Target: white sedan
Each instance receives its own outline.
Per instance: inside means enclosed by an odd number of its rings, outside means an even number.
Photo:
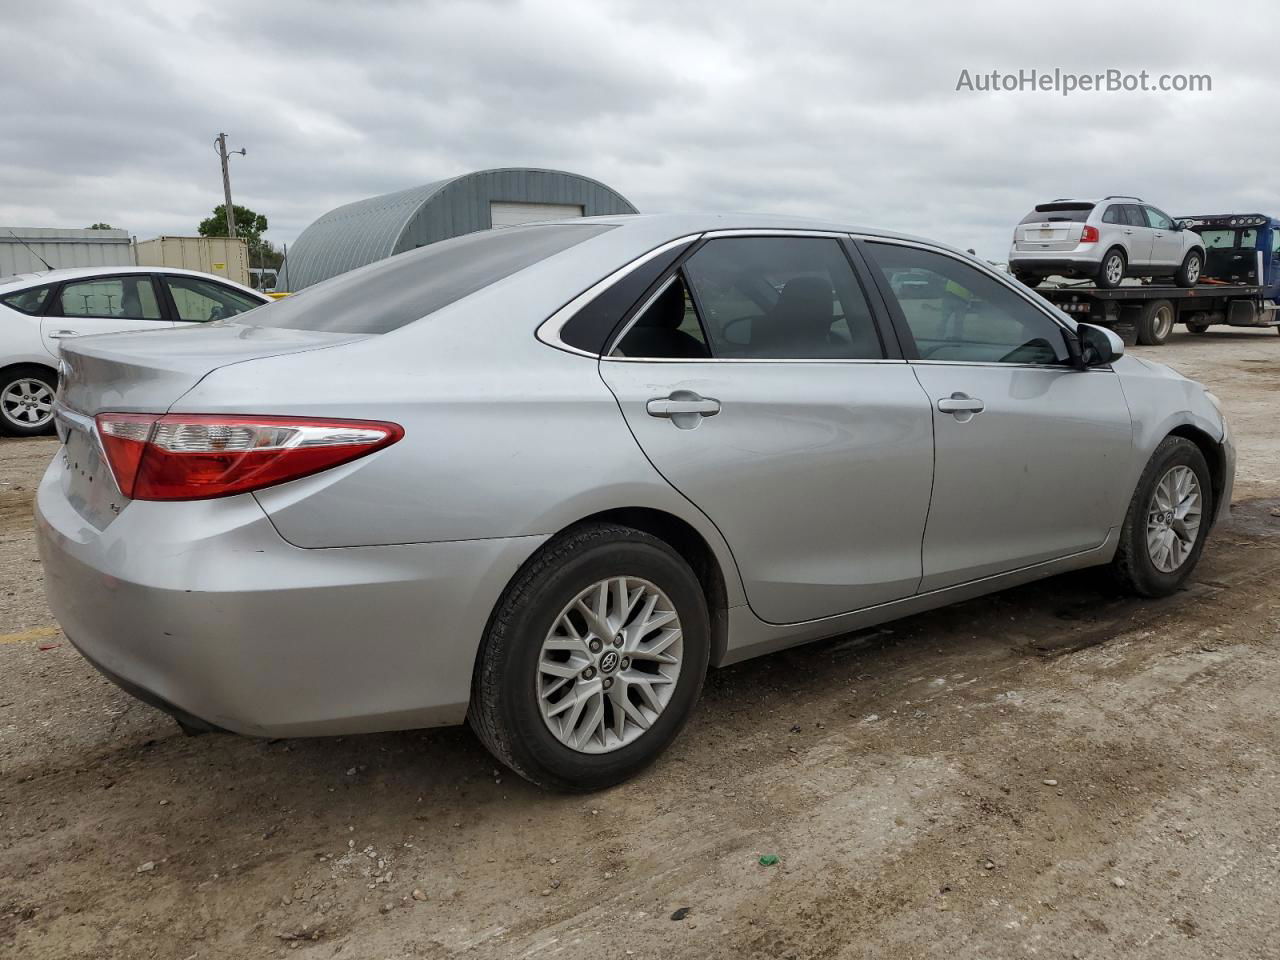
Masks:
[[[272,301],[248,287],[195,271],[155,267],[94,267],[61,269],[0,279],[0,433],[16,436],[32,436],[51,431],[60,340],[86,335],[182,326],[228,318]]]

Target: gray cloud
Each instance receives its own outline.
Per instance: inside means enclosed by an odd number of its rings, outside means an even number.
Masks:
[[[222,0],[206,3],[14,3],[0,26],[5,136],[0,139],[0,223],[78,226],[103,219],[143,236],[190,232],[222,197],[212,139],[222,129],[250,153],[232,160],[234,196],[270,217],[273,240],[288,243],[314,218],[339,203],[483,167],[529,165],[563,168],[600,178],[645,210],[742,209],[824,216],[925,234],[1002,259],[1012,225],[1035,201],[1058,196],[1135,192],[1175,213],[1280,208],[1271,173],[1280,137],[1268,111],[1274,98],[1269,47],[1280,13],[1267,2],[1237,2],[1230,17],[1205,15],[1208,8],[1166,2],[1045,4],[863,3],[805,2],[657,3],[652,0],[357,4]],[[1212,74],[1210,93],[956,93],[959,73],[1056,68],[1083,73],[1111,69]]]

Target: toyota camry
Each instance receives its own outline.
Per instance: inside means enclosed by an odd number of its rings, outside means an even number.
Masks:
[[[661,215],[582,219],[483,231],[389,258],[238,316],[190,328],[63,340],[55,419],[62,446],[37,492],[37,529],[52,610],[81,654],[126,690],[174,715],[185,728],[274,737],[358,733],[468,722],[501,762],[547,788],[588,791],[625,779],[658,756],[690,718],[708,669],[1078,568],[1105,564],[1124,587],[1147,598],[1172,594],[1193,571],[1212,525],[1229,509],[1235,458],[1224,415],[1210,392],[1161,365],[1130,356],[1110,330],[1076,322],[1022,285],[971,256],[930,241],[826,222],[746,216]]]

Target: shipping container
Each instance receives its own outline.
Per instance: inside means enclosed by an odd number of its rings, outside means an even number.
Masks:
[[[0,227],[0,277],[69,267],[134,266],[134,255],[128,231],[120,229],[89,229]]]
[[[136,263],[141,266],[162,266],[194,270],[212,274],[246,286],[250,283],[247,241],[243,238],[173,236],[162,236],[154,239],[139,242],[135,244]]]

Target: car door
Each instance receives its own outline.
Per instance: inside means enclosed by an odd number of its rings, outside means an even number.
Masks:
[[[1153,266],[1162,267],[1175,267],[1181,264],[1183,256],[1181,235],[1174,227],[1172,218],[1150,205],[1144,205],[1142,209],[1150,227],[1153,240],[1150,260]]]
[[[186,274],[162,274],[161,278],[172,304],[172,313],[178,325],[182,326],[231,318],[261,305],[264,301],[212,279]]]
[[[922,591],[942,588],[1085,551],[1101,545],[1122,519],[1131,491],[1124,486],[1131,459],[1131,419],[1118,377],[1109,369],[1080,370],[1069,364],[1064,330],[1049,312],[1002,279],[957,255],[934,248],[868,239],[860,244],[875,266],[911,367],[932,403],[935,438],[934,486],[922,551]]]
[[[1125,242],[1129,250],[1128,263],[1133,266],[1148,267],[1151,262],[1154,234],[1140,205],[1132,204],[1124,204],[1124,210],[1126,225],[1124,229]]]
[[[152,277],[144,272],[86,277],[63,282],[41,321],[41,334],[44,347],[54,356],[58,356],[60,342],[71,337],[135,330],[148,330],[172,327],[163,310]]]
[[[661,474],[716,524],[734,553],[751,609],[766,622],[790,623],[824,617],[913,595],[921,578],[920,549],[932,480],[933,439],[929,404],[892,338],[885,341],[842,240],[834,235],[713,236],[694,249],[638,311],[599,367],[638,443]]]

